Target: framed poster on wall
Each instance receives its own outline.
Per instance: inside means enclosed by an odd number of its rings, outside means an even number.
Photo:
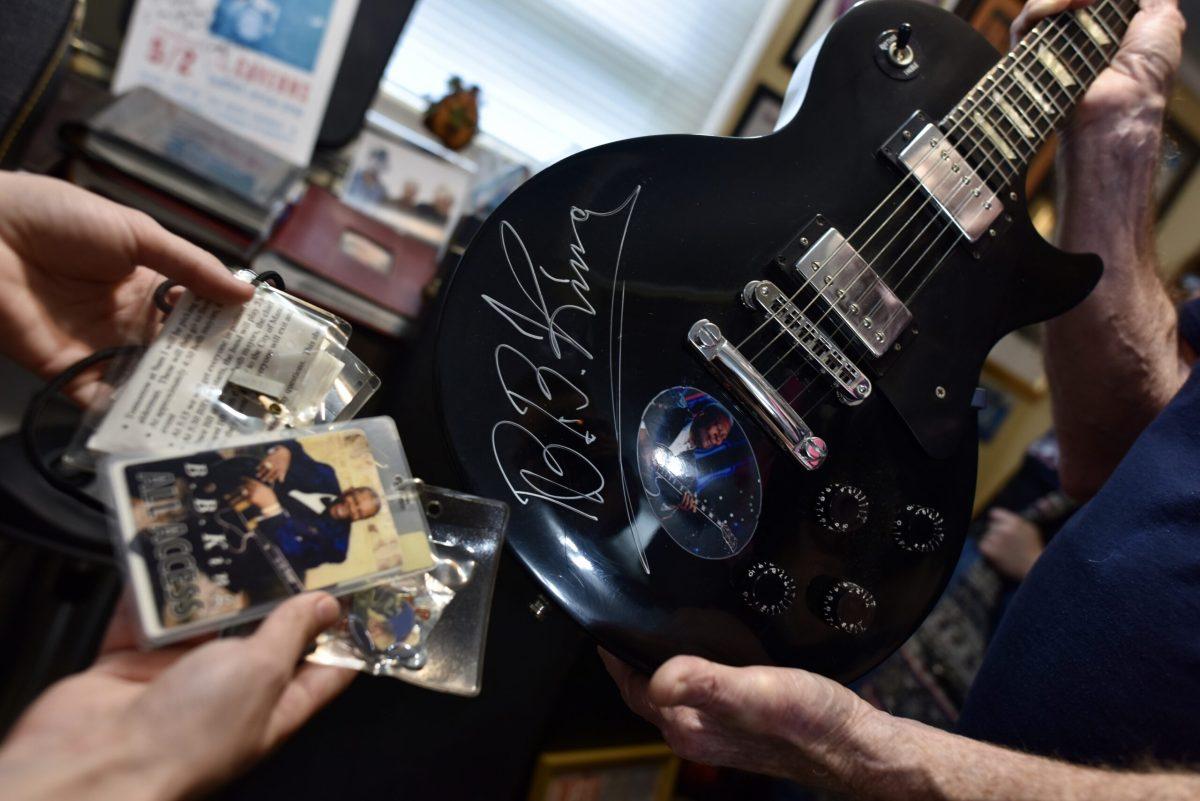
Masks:
[[[782,107],[782,96],[765,85],[759,84],[734,128],[734,137],[753,137],[766,135],[773,132],[778,121]]]

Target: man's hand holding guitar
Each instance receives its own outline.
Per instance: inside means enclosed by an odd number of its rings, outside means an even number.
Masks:
[[[1060,155],[1065,202],[1060,237],[1066,248],[1097,251],[1106,263],[1105,279],[1086,302],[1050,325],[1047,353],[1058,427],[1063,447],[1064,482],[1086,495],[1096,491],[1141,429],[1179,389],[1184,373],[1178,358],[1172,308],[1154,274],[1150,192],[1169,85],[1179,65],[1183,19],[1172,0],[1147,0],[1134,17],[1117,57],[1094,83],[1065,134]],[[649,679],[601,652],[629,707],[660,728],[669,744],[684,758],[770,774],[872,798],[1179,798],[1200,796],[1200,778],[1180,772],[1126,773],[1087,768],[1003,749],[885,714],[835,682],[804,671],[763,667],[730,668],[689,656],[672,658]],[[1032,0],[1013,26],[1018,36],[1046,15],[1087,4],[1066,0]],[[1110,425],[1114,416],[1132,416],[1137,427]],[[1097,390],[1097,377],[1114,391]],[[1114,442],[1113,430],[1128,435]]]

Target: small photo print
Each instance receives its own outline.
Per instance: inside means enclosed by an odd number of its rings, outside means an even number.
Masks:
[[[313,71],[331,15],[334,0],[218,0],[210,30],[213,35],[285,63],[306,72]]]
[[[749,543],[756,528],[761,507],[761,481],[753,449],[737,419],[716,399],[695,387],[677,386],[660,392],[645,408],[638,433],[639,474],[645,495],[664,530],[683,550],[703,559],[724,559],[734,557]]]
[[[361,136],[341,192],[341,199],[348,204],[380,220],[395,229],[440,247],[449,237],[468,190],[471,175],[466,170],[407,144],[385,138],[366,130]]]
[[[131,576],[148,629],[173,629],[230,618],[248,609],[268,605],[305,590],[331,589],[387,571],[407,572],[431,568],[433,560],[420,511],[394,520],[372,451],[362,429],[342,430],[129,465],[121,473],[130,507],[125,513]]]

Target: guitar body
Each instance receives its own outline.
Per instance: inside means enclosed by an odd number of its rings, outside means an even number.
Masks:
[[[484,224],[452,277],[438,331],[435,380],[448,446],[470,490],[511,503],[509,541],[517,555],[557,602],[611,651],[645,670],[680,652],[728,663],[795,665],[847,682],[881,661],[910,635],[940,595],[958,558],[973,502],[978,445],[972,397],[984,359],[996,340],[1017,327],[1061,313],[1082,299],[1099,278],[1099,259],[1061,253],[1042,240],[1028,220],[1021,188],[1004,205],[1012,221],[976,255],[965,244],[954,248],[913,296],[914,280],[897,290],[913,315],[905,335],[879,359],[859,348],[851,353],[875,387],[860,405],[842,404],[794,352],[795,375],[780,389],[829,448],[823,465],[808,471],[768,435],[745,404],[714,376],[686,339],[697,320],[713,320],[734,344],[753,334],[765,320],[740,299],[746,283],[768,278],[789,294],[800,287],[774,260],[818,214],[843,233],[851,232],[900,183],[903,174],[878,152],[917,109],[939,119],[997,59],[996,51],[963,21],[934,7],[905,0],[874,0],[848,12],[805,63],[812,69],[802,109],[779,133],[756,139],[662,136],[611,143],[555,163],[517,190]],[[893,78],[876,63],[876,40],[905,21],[912,24],[920,69],[908,80]],[[676,471],[683,482],[669,499],[654,470]],[[696,496],[698,511],[680,511],[683,493]],[[706,441],[702,427],[728,427]],[[746,356],[767,340],[749,340]]]

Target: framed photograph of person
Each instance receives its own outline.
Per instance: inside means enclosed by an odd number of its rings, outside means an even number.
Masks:
[[[397,488],[397,480],[408,476],[393,423],[387,418],[377,418],[289,439],[278,434],[246,444],[177,456],[125,460],[108,472],[127,570],[146,640],[157,644],[236,624],[265,614],[272,606],[295,593],[319,589],[340,594],[360,589],[384,576],[425,571],[434,565],[424,516],[413,490],[409,501]]]
[[[782,106],[782,96],[768,87],[759,84],[734,128],[733,135],[739,137],[756,137],[772,133],[779,118]]]
[[[471,180],[471,173],[460,165],[449,162],[408,142],[384,136],[370,128],[361,135],[339,193],[342,201],[403,233],[417,237],[441,249],[449,239],[467,196]]]

